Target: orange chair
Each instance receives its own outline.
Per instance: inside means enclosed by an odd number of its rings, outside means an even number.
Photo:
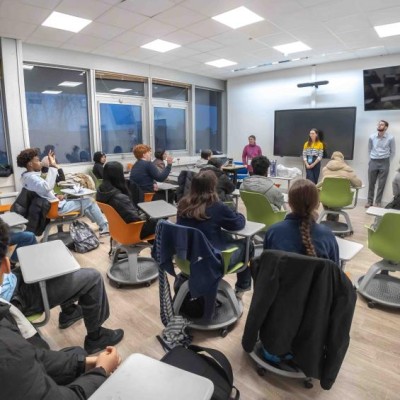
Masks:
[[[155,193],[153,192],[146,192],[148,193],[144,193],[144,202],[148,202],[152,201],[153,198]]]
[[[7,212],[9,212],[11,209],[12,204],[1,204],[0,207],[0,214]]]
[[[51,205],[50,209],[48,212],[46,217],[50,220],[45,229],[42,238],[42,242],[47,242],[48,240],[50,229],[54,226],[58,226],[69,223],[81,217],[81,213],[78,211],[74,211],[64,214],[60,215],[58,212],[59,199],[51,202],[50,201]],[[56,237],[62,240],[62,237]],[[69,238],[69,232],[68,235]]]
[[[111,257],[111,264],[107,272],[108,278],[117,284],[118,287],[124,284],[137,284],[146,283],[148,287],[152,280],[156,279],[158,275],[158,265],[151,257],[137,257],[141,250],[151,245],[146,241],[154,239],[154,234],[140,240],[140,234],[145,221],[126,223],[113,207],[101,202],[96,202],[105,215],[108,221],[111,240],[117,244],[112,250]],[[127,253],[127,258],[119,259],[120,253]]]

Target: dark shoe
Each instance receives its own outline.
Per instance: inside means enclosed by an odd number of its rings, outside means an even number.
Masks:
[[[80,306],[78,304],[73,312],[74,313],[68,314],[64,312],[60,312],[59,317],[59,328],[61,329],[65,329],[69,327],[75,323],[76,322],[83,318],[82,310]]]
[[[235,287],[235,294],[238,299],[242,299],[244,292],[249,291],[251,290],[251,286],[250,286],[246,288]]]
[[[372,204],[368,202],[369,203],[366,203],[364,207],[367,208],[371,207],[372,205]]]
[[[122,329],[118,329],[114,330],[101,327],[99,336],[96,340],[90,339],[87,335],[84,342],[84,348],[88,354],[93,354],[98,352],[104,349],[108,346],[113,346],[120,342],[124,336],[124,332]]]

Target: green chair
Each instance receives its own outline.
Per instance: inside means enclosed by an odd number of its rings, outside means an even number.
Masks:
[[[274,224],[283,220],[286,215],[286,211],[274,211],[271,205],[268,200],[263,194],[256,192],[240,190],[240,195],[243,201],[246,208],[247,216],[247,220],[255,222],[264,223],[266,227],[260,232],[266,232],[270,226]]]
[[[326,177],[323,181],[319,194],[321,202],[324,208],[320,214],[317,223],[321,223],[327,225],[335,235],[343,236],[342,237],[353,234],[353,228],[348,214],[344,210],[353,208],[357,205],[358,189],[352,190],[350,180],[343,178]],[[337,221],[323,220],[329,215],[342,215],[346,221],[345,223]]]
[[[100,179],[95,176],[92,169],[90,168],[87,172],[88,175],[92,178],[95,185],[95,188],[98,189],[98,188],[101,184],[103,181],[103,179]]]
[[[366,275],[360,277],[356,285],[360,294],[370,300],[367,305],[372,309],[376,303],[394,307],[400,307],[400,279],[388,274],[389,270],[390,272],[400,271],[400,213],[393,213],[389,212],[383,215],[375,231],[372,227],[367,227],[368,231],[368,246],[371,251],[383,259],[371,266]]]

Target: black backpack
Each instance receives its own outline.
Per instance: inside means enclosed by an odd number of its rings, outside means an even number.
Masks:
[[[233,384],[233,376],[231,364],[224,354],[216,350],[193,345],[189,345],[188,347],[176,346],[165,355],[160,361],[176,367],[209,379],[214,383],[214,392],[211,400],[227,400],[231,399],[236,400],[240,400],[240,392]],[[235,389],[235,396],[231,398],[232,389]]]
[[[391,202],[387,204],[385,208],[388,209],[393,209],[400,210],[400,194],[399,194],[395,196]]]
[[[91,228],[84,222],[78,220],[71,223],[69,228],[71,237],[73,241],[74,245],[74,250],[79,253],[85,253],[95,249],[100,246],[98,245],[100,244],[99,240]]]

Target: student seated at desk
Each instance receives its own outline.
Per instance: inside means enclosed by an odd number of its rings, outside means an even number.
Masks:
[[[165,161],[168,155],[165,150],[166,149],[161,149],[154,152],[154,154],[155,160],[154,158],[153,163],[156,166],[160,173],[161,172],[165,169]]]
[[[48,344],[40,337],[35,329],[19,310],[5,300],[0,299],[0,374],[2,382],[0,391],[3,399],[81,400],[89,398],[94,392],[118,366],[122,360],[115,347],[108,347],[106,351],[96,356],[87,357],[87,353],[79,347],[56,351],[50,350]],[[0,285],[3,281],[4,271],[7,270],[5,253],[0,250],[1,263],[0,272]]]
[[[93,157],[94,165],[92,171],[94,175],[97,179],[103,179],[103,169],[106,162],[106,154],[100,151],[98,151],[94,153]]]
[[[284,203],[284,197],[281,191],[275,186],[273,181],[268,177],[268,171],[270,164],[270,162],[267,157],[263,156],[258,156],[253,158],[251,162],[251,166],[253,171],[253,175],[244,179],[240,188],[241,190],[257,192],[263,194],[268,200],[271,206],[274,211],[280,211]]]
[[[222,231],[224,229],[233,231],[243,229],[246,223],[246,219],[243,215],[232,210],[218,199],[218,195],[216,191],[217,181],[216,175],[211,171],[202,171],[193,177],[189,194],[183,197],[178,204],[177,224],[192,227],[198,229],[203,232],[211,244],[217,249],[222,250],[235,246],[239,249],[233,254],[230,263],[230,267],[238,263],[245,260],[245,239],[234,240],[228,232]],[[251,273],[249,268],[245,268],[243,271],[238,273],[235,288],[236,293],[240,297],[242,293],[251,289]],[[249,257],[253,257],[253,249]]]
[[[319,205],[319,196],[318,191],[314,183],[309,180],[301,179],[297,179],[291,186],[288,195],[289,205],[292,211],[286,216],[284,220],[273,225],[266,231],[264,242],[264,249],[271,249],[280,250],[329,259],[336,263],[339,267],[339,251],[337,242],[335,237],[331,230],[324,225],[316,223],[316,211]]]
[[[207,150],[202,150],[200,155],[200,159],[198,159],[195,165],[196,168],[201,168],[206,165],[213,154],[211,150],[209,149],[205,149]]]
[[[54,153],[50,151],[48,155],[49,167],[46,179],[44,179],[39,175],[42,167],[35,149],[30,148],[22,151],[17,157],[17,165],[22,168],[26,168],[27,171],[22,174],[21,179],[22,185],[28,190],[34,192],[41,197],[50,201],[60,200],[58,212],[61,215],[69,212],[82,210],[89,218],[99,226],[99,232],[101,236],[109,233],[108,224],[96,203],[91,199],[86,198],[79,200],[63,200],[63,196],[56,196],[53,189],[57,178],[59,167],[56,163]]]
[[[27,231],[18,231],[12,228],[8,228],[10,229],[9,235],[10,235],[10,246],[16,246],[10,258],[11,266],[15,266],[18,261],[17,250],[18,248],[35,244],[37,244],[37,239],[33,232]]]
[[[107,163],[104,167],[103,181],[97,191],[96,198],[97,201],[107,204],[114,208],[121,217],[126,223],[134,222],[142,220],[132,202],[123,171],[123,165],[115,161]],[[149,220],[144,224],[140,234],[141,239],[155,233],[155,229],[157,221]]]
[[[100,273],[96,270],[91,268],[82,268],[72,273],[48,280],[46,285],[50,308],[60,305],[62,310],[59,317],[59,325],[60,329],[66,328],[83,318],[87,331],[84,346],[85,350],[90,354],[94,353],[118,343],[122,340],[124,333],[122,329],[111,330],[101,326],[109,318],[109,306],[103,280]],[[39,284],[25,284],[20,269],[15,269],[11,273],[9,259],[5,256],[10,241],[8,226],[0,219],[0,238],[1,278],[1,290],[0,297],[12,303],[26,315],[30,315],[43,312],[43,303]],[[73,301],[78,301],[79,305],[75,305]]]
[[[161,173],[151,161],[151,147],[140,143],[133,148],[133,153],[137,160],[131,170],[129,180],[135,183],[146,193],[150,193],[155,192],[153,200],[165,200],[165,192],[157,189],[156,182],[164,182],[171,171],[173,161],[173,157],[169,155],[166,159],[167,165]],[[170,203],[173,199],[173,195],[170,196],[169,201]]]

